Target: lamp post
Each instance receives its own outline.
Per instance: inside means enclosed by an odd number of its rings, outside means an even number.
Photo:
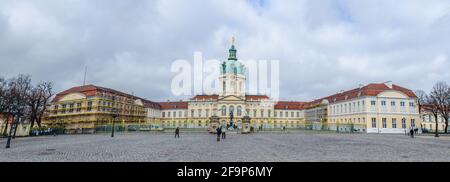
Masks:
[[[112,128],[111,137],[114,137],[115,125],[115,120],[118,116],[118,109],[116,108],[115,97],[114,95],[112,99],[113,103],[112,104],[111,115],[113,119],[112,122]]]

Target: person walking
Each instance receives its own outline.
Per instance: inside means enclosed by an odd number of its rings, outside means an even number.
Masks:
[[[175,130],[175,138],[180,138],[179,131],[180,133],[180,130],[178,126]]]
[[[414,138],[414,131],[412,127],[410,130],[410,134],[411,138]]]
[[[221,131],[222,140],[223,139],[227,138],[226,137],[226,132],[225,131]]]
[[[221,130],[221,126],[216,129],[217,135],[217,140],[219,143],[221,135],[222,131]]]

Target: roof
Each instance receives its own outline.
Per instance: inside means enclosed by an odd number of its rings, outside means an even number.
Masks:
[[[194,100],[217,100],[219,97],[219,95],[197,95],[192,98]],[[261,100],[268,99],[270,98],[266,95],[246,95],[245,98],[245,100]]]
[[[409,97],[413,98],[417,98],[413,91],[410,90],[399,86],[394,84],[393,83],[391,88],[387,84],[383,83],[373,83],[362,87],[353,89],[339,93],[320,99],[319,100],[327,99],[330,103],[337,102],[345,100],[349,100],[355,98],[365,96],[376,96],[382,92],[391,90],[393,91],[397,91],[401,92]]]
[[[288,101],[280,101],[276,103],[274,107],[276,109],[293,110],[300,110],[304,109],[307,103],[305,102]]]
[[[268,99],[270,98],[266,95],[246,95],[245,98],[247,100],[261,100]]]
[[[161,109],[188,109],[188,102],[184,101],[179,101],[181,102],[161,102],[157,103],[161,106]]]
[[[146,108],[161,109],[161,105],[159,103],[146,100],[144,102],[144,107]]]
[[[130,98],[142,100],[145,106],[145,107],[158,108],[160,107],[158,103],[147,100],[133,95],[124,93],[113,89],[92,85],[84,85],[86,86],[81,86],[73,87],[69,89],[59,93],[53,98],[52,102],[56,102],[60,100],[63,97],[69,94],[74,93],[82,93],[88,97],[91,96],[95,96],[98,92],[103,91],[101,92],[106,92]]]
[[[194,100],[217,100],[219,96],[217,95],[197,95],[192,98]]]

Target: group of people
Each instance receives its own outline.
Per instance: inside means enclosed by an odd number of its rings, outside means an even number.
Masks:
[[[411,138],[414,138],[414,135],[417,134],[418,134],[419,129],[417,128],[412,128],[414,127],[410,128],[409,135]]]
[[[221,126],[216,129],[217,137],[217,141],[220,141],[220,139],[225,139],[226,137],[226,132],[222,130],[222,126]],[[175,130],[175,136],[173,137],[177,138],[180,138],[180,129],[178,126]]]
[[[226,134],[225,131],[222,130],[222,126],[221,126],[216,129],[217,137],[217,141],[219,142],[221,138],[224,139],[226,138]]]

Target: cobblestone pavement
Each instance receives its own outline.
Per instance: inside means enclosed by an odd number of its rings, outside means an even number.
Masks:
[[[217,142],[215,135],[196,133],[181,133],[181,139],[175,139],[172,134],[128,133],[117,133],[115,138],[110,138],[108,134],[82,135],[67,135],[20,138],[14,139],[10,149],[5,149],[6,139],[0,137],[0,161],[88,161],[148,161],[152,162],[161,161],[179,162],[190,161],[251,161],[255,162],[264,161],[450,161],[450,140],[427,137],[417,137],[413,139],[403,135],[353,134],[342,134],[327,132],[302,131],[293,133],[262,133],[244,135],[232,133],[227,133],[227,139]]]

